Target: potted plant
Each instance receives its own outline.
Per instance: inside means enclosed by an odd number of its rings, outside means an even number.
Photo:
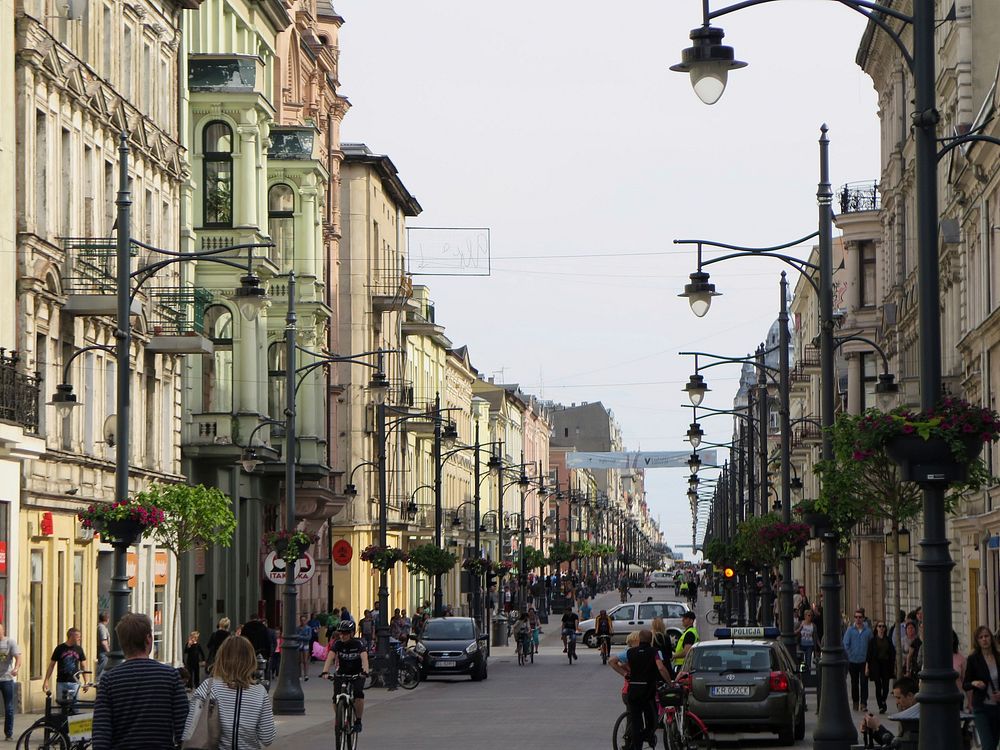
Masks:
[[[262,538],[262,544],[268,551],[274,551],[279,558],[290,564],[299,560],[308,549],[310,545],[318,541],[318,535],[299,530],[294,531],[282,530],[265,533]]]
[[[456,555],[429,542],[410,550],[406,564],[408,571],[422,573],[431,576],[444,575],[453,569],[457,561]]]
[[[803,524],[811,527],[816,535],[831,527],[832,523],[830,516],[816,499],[804,499],[793,507],[793,513],[801,517]]]
[[[362,561],[368,562],[372,565],[373,569],[385,572],[393,568],[397,562],[401,561],[406,562],[409,556],[400,548],[389,546],[383,546],[372,544],[364,548],[359,556]]]
[[[152,533],[154,529],[165,521],[164,511],[156,505],[144,501],[139,497],[108,503],[93,503],[77,515],[83,527],[98,532],[105,541],[130,545],[137,543],[140,539]]]
[[[867,412],[858,425],[859,438],[855,449],[859,457],[866,457],[870,452],[882,450],[899,466],[901,480],[922,483],[965,483],[971,479],[980,482],[982,465],[978,458],[984,445],[1000,438],[1000,416],[994,411],[955,397],[945,397],[933,408],[922,413],[900,408],[887,414]]]

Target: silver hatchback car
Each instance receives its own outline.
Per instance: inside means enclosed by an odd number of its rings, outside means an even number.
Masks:
[[[790,745],[805,736],[805,693],[794,662],[782,643],[771,638],[777,637],[777,628],[721,628],[716,631],[717,640],[699,642],[691,648],[681,668],[681,679],[690,683],[689,708],[714,732],[773,732],[779,735],[779,744]]]

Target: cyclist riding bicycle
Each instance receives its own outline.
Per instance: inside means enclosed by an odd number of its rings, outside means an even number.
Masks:
[[[362,719],[364,707],[364,676],[368,671],[368,654],[361,640],[354,637],[355,625],[352,621],[341,621],[337,629],[338,639],[329,649],[320,677],[329,675],[331,665],[335,665],[334,675],[335,695],[341,688],[343,681],[353,680],[355,713],[357,718],[354,728],[355,733],[362,732]]]
[[[531,634],[532,642],[536,652],[539,645],[541,630],[541,622],[538,614],[535,609],[532,607],[528,609],[528,622]]]
[[[575,637],[578,627],[579,619],[579,615],[570,609],[565,612],[562,616],[561,624],[562,628],[562,639],[564,646],[564,653],[567,653],[567,637],[571,635]]]
[[[599,649],[606,654],[610,654],[610,646],[611,638],[614,633],[613,624],[605,609],[602,609],[595,621],[595,633]]]
[[[522,649],[522,653],[528,653],[530,646],[531,630],[528,613],[522,613],[513,626],[511,631],[517,646]]]

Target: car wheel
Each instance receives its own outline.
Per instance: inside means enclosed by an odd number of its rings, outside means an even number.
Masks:
[[[484,661],[482,668],[482,680],[486,680],[488,677],[488,666],[487,662]]]
[[[584,636],[583,640],[586,646],[591,649],[596,649],[598,644],[595,631],[591,630],[586,632]]]
[[[798,717],[795,723],[794,737],[795,741],[804,740],[806,732],[805,719],[805,710],[803,706],[799,712]]]
[[[778,744],[782,746],[792,746],[795,742],[795,727],[796,721],[794,718],[785,726],[780,728],[778,732]]]
[[[470,674],[472,681],[480,681],[484,679],[485,675],[485,665],[481,664],[473,668]]]

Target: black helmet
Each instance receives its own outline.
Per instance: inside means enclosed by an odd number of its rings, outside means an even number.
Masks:
[[[337,631],[343,633],[353,633],[355,630],[355,625],[353,621],[347,620],[342,620],[337,627]]]

